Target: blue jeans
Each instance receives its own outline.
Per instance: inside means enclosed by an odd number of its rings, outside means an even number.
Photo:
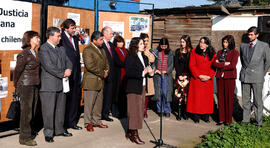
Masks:
[[[160,90],[160,97],[161,97],[159,101],[157,101],[157,111],[158,113],[163,112],[161,113],[170,113],[171,111],[170,102],[166,102],[167,90],[167,77],[164,75],[163,74],[160,78],[159,84]],[[162,112],[161,110],[161,100],[163,100],[162,105],[163,105],[162,108]],[[164,86],[162,87],[161,88],[161,83]]]

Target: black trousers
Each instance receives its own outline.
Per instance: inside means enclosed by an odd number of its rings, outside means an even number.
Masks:
[[[38,90],[37,86],[19,86],[16,91],[17,91],[20,97],[20,105],[21,109],[20,118],[20,131],[19,140],[25,142],[31,140],[32,136],[32,126],[31,126],[35,113],[37,104],[38,96]]]
[[[113,82],[105,82],[103,94],[103,104],[102,111],[102,115],[103,119],[105,116],[105,118],[109,116],[109,113],[112,106],[113,94]]]
[[[67,93],[66,98],[66,106],[65,121],[65,125],[64,123],[65,128],[70,128],[74,126],[78,123],[80,115],[80,108],[81,92],[80,85],[76,84],[70,86],[70,92]]]

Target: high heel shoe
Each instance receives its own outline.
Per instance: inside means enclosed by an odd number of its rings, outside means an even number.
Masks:
[[[142,145],[146,143],[140,139],[138,133],[138,131],[136,130],[132,130],[130,139],[131,141],[137,143],[135,144]]]

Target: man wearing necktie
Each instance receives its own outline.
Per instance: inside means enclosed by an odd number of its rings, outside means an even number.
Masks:
[[[46,142],[54,142],[53,138],[54,135],[68,137],[73,135],[67,131],[64,127],[65,106],[66,102],[66,96],[63,92],[63,80],[70,78],[72,67],[72,63],[67,56],[65,50],[62,46],[58,46],[61,38],[60,29],[53,27],[49,27],[46,32],[47,42],[41,45],[38,55],[40,60],[41,66],[41,74],[40,78],[41,80],[40,97],[42,109],[42,113],[44,126],[44,134]]]
[[[113,35],[113,31],[111,27],[110,27],[107,26],[103,28],[101,32],[104,34],[104,43],[102,44],[102,48],[105,50],[106,56],[108,60],[110,67],[108,76],[105,80],[105,82],[103,94],[104,99],[103,99],[102,118],[104,120],[112,122],[114,120],[108,117],[111,110],[113,100],[116,94],[115,93],[116,88],[115,73],[115,66],[117,65],[121,67],[124,65],[123,62],[121,62],[115,52],[113,44],[109,41],[112,39]]]
[[[73,67],[71,75],[69,78],[69,82],[70,92],[67,93],[66,107],[65,122],[65,128],[71,128],[76,130],[80,130],[83,128],[77,125],[80,115],[79,107],[80,109],[81,91],[80,87],[81,83],[81,75],[80,56],[79,47],[78,45],[79,39],[78,37],[74,35],[76,30],[76,25],[74,20],[70,19],[66,19],[62,24],[63,28],[63,32],[61,34],[61,38],[60,45],[64,47],[66,52],[67,57],[72,61]]]
[[[251,106],[251,90],[253,93],[253,103],[256,121],[257,121],[256,126],[262,126],[263,107],[262,92],[263,85],[264,81],[264,77],[270,65],[270,50],[268,44],[261,41],[257,39],[259,35],[258,28],[253,26],[248,29],[247,34],[248,32],[249,43],[242,43],[240,46],[240,56],[242,67],[240,73],[240,79],[242,87],[242,91],[243,113],[243,123],[247,124],[250,122]]]

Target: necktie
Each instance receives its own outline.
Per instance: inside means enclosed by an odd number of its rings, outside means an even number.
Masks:
[[[107,47],[110,53],[111,57],[113,57],[111,49],[109,43],[107,43]]]
[[[250,44],[250,48],[253,48],[253,43],[251,42]]]
[[[76,50],[72,41],[72,37],[70,35],[69,40],[72,45],[74,49],[75,50]]]

